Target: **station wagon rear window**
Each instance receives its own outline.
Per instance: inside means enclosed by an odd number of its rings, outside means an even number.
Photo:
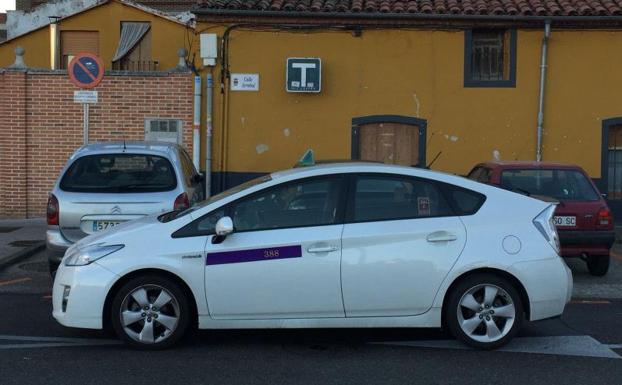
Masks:
[[[535,195],[550,197],[559,200],[594,201],[599,200],[599,196],[593,186],[582,172],[576,170],[564,169],[510,169],[502,172],[501,177],[501,187],[513,191]]]
[[[168,159],[159,156],[144,154],[127,154],[103,154],[80,157],[71,164],[61,179],[60,188],[65,191],[74,192],[99,193],[136,193],[169,191],[175,189],[177,185],[176,175],[172,165]]]

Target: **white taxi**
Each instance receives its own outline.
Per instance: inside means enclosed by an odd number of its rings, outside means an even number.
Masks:
[[[53,293],[53,316],[64,326],[99,329],[111,325],[121,339],[133,346],[152,350],[172,346],[191,328],[211,329],[270,328],[447,327],[456,338],[473,347],[491,349],[507,343],[517,332],[524,320],[534,321],[561,315],[572,291],[572,275],[560,257],[557,231],[551,220],[555,206],[525,196],[451,175],[415,168],[366,163],[336,163],[287,170],[261,177],[215,196],[186,210],[142,218],[85,238],[67,250],[55,279]]]

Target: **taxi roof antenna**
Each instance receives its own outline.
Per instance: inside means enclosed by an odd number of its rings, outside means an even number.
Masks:
[[[123,150],[125,153],[126,149],[126,142],[124,138],[123,140]]]

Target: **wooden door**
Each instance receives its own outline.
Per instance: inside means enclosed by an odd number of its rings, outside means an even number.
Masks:
[[[371,161],[379,161],[384,163],[411,166],[419,165],[419,143],[420,131],[418,126],[414,125],[399,123],[369,123],[358,126],[358,137],[359,159]]]

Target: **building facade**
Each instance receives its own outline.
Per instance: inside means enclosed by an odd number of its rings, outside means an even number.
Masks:
[[[514,1],[253,1],[249,2],[206,0],[195,11],[198,31],[207,29],[218,34],[221,43],[220,60],[212,69],[217,91],[214,126],[215,139],[214,168],[221,174],[224,188],[260,173],[291,167],[306,149],[313,149],[318,159],[364,159],[421,166],[464,175],[478,162],[490,160],[535,160],[539,151],[543,160],[575,163],[585,168],[611,198],[619,197],[622,184],[620,136],[622,108],[614,89],[622,84],[622,74],[617,69],[622,63],[622,51],[616,49],[622,41],[622,7],[611,1],[556,1],[536,2]],[[313,58],[321,60],[321,89],[317,92],[291,92],[288,76],[292,73],[288,58]],[[240,91],[231,84],[240,74],[253,74],[258,80],[258,89]],[[538,142],[538,115],[542,115],[540,146]],[[542,53],[545,40],[548,45],[544,63]],[[551,34],[545,39],[546,24]],[[542,65],[548,70],[542,78]]]
[[[200,0],[193,9],[197,23],[174,21],[121,0],[109,0],[58,22],[61,40],[59,57],[68,60],[73,52],[63,51],[62,32],[69,38],[72,32],[96,32],[97,52],[110,70],[124,69],[115,58],[125,22],[150,22],[151,61],[158,60],[160,70],[177,66],[176,49],[186,48],[185,62],[202,79],[197,96],[201,99],[195,142],[200,144],[200,169],[209,171],[213,193],[261,174],[292,166],[308,148],[314,150],[316,159],[363,159],[418,166],[465,175],[476,163],[489,160],[535,160],[539,153],[542,160],[576,163],[584,167],[615,206],[622,195],[622,106],[613,90],[622,84],[622,52],[617,48],[622,40],[622,7],[618,2],[606,0],[490,1],[261,0],[242,1]],[[25,48],[28,67],[51,68],[50,24],[0,45],[0,68],[11,65],[17,45]],[[215,62],[201,60],[201,35],[215,34],[217,55]]]

